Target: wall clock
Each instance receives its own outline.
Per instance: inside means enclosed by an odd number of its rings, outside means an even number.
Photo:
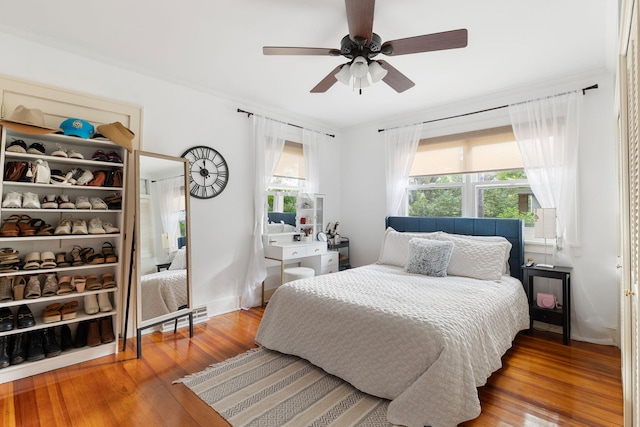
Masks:
[[[205,146],[196,146],[186,150],[181,157],[188,159],[190,163],[190,194],[194,197],[202,199],[213,198],[222,192],[226,187],[229,177],[229,169],[225,159],[219,152],[212,148]]]

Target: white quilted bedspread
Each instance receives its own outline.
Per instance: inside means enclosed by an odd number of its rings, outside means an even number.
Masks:
[[[271,298],[257,333],[256,342],[265,347],[304,358],[328,372],[342,378],[364,392],[391,400],[387,416],[390,423],[409,426],[452,426],[480,415],[480,404],[476,388],[485,384],[491,373],[500,368],[502,355],[509,349],[516,334],[529,326],[528,306],[523,286],[517,279],[505,276],[499,281],[484,281],[463,277],[430,277],[405,273],[402,268],[383,265],[371,265],[337,273],[299,280],[281,286]]]
[[[187,304],[187,270],[167,270],[142,276],[140,284],[141,288],[142,312],[142,320],[150,319],[177,311],[178,307]]]

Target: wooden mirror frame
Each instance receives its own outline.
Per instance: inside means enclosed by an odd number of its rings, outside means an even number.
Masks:
[[[187,316],[189,319],[190,337],[193,337],[193,313],[191,275],[191,252],[190,243],[191,239],[190,226],[190,220],[189,173],[189,161],[184,158],[164,155],[156,153],[141,151],[135,151],[136,182],[136,194],[135,243],[134,257],[135,255],[136,301],[137,349],[137,357],[140,358],[142,352],[141,343],[143,330],[159,325],[171,320],[175,320],[177,326],[178,319]],[[141,274],[141,251],[136,248],[141,248],[140,229],[140,203],[142,192],[140,187],[142,179],[141,172],[141,156],[182,163],[183,169],[185,194],[184,192],[186,216],[185,232],[187,237],[185,242],[186,250],[186,267],[187,307],[176,311],[149,319],[142,319]]]

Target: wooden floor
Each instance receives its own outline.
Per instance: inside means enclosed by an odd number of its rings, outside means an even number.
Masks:
[[[133,339],[125,352],[5,384],[0,385],[0,426],[226,426],[226,422],[182,384],[171,384],[177,379],[254,347],[253,341],[263,310],[259,308],[219,316],[196,326],[194,339],[189,340],[187,327],[177,333],[152,333],[143,339],[143,358],[137,361]],[[503,368],[492,375],[486,386],[479,388],[482,410],[481,416],[463,426],[617,426],[623,423],[620,360],[620,351],[616,348],[572,341],[571,346],[562,346],[560,335],[536,332],[533,336],[521,335],[516,338],[514,345],[503,358]]]

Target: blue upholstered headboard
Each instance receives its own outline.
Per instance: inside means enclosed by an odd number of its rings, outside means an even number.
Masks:
[[[509,261],[511,276],[515,277],[522,281],[522,266],[525,262],[524,253],[523,223],[522,219],[476,218],[429,217],[387,217],[385,221],[385,228],[390,227],[400,232],[423,232],[444,231],[448,233],[457,234],[483,236],[501,236],[506,238],[512,245]]]
[[[293,225],[291,226],[296,226],[296,212],[268,212],[268,216],[269,222],[278,223],[282,221],[286,224]]]
[[[177,240],[178,244],[178,248],[181,248],[185,246],[186,244],[186,236],[181,236],[180,238],[179,236]]]

